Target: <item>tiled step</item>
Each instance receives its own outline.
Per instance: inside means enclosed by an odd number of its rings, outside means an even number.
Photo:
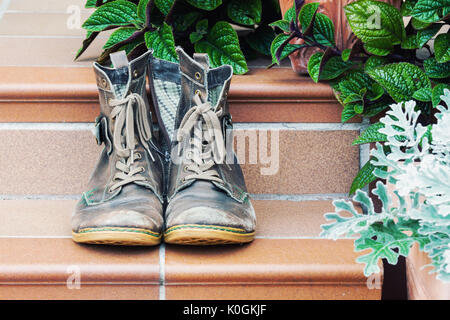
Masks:
[[[0,299],[209,299],[380,299],[381,288],[373,288],[364,276],[362,265],[356,263],[352,239],[326,240],[318,237],[324,213],[332,210],[331,201],[289,201],[253,200],[258,220],[257,236],[253,243],[241,246],[187,247],[164,245],[153,248],[137,248],[79,245],[70,240],[70,217],[75,201],[69,200],[2,200],[0,204]],[[380,284],[383,278],[381,273],[379,277]]]
[[[342,130],[334,130],[305,126],[294,126],[290,128],[281,125],[273,124],[266,128],[259,125],[235,124],[236,149],[244,172],[249,192],[257,194],[326,194],[335,193],[342,194],[348,192],[351,183],[359,168],[359,148],[350,144],[360,132],[349,127]],[[0,124],[0,151],[2,155],[0,159],[0,182],[0,195],[18,195],[57,194],[62,195],[79,194],[85,190],[85,186],[98,158],[101,148],[96,143],[90,129],[94,126],[90,124]],[[246,144],[241,139],[245,136],[254,138]]]

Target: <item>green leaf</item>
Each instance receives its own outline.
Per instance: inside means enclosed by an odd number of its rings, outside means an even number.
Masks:
[[[435,22],[439,21],[444,14],[442,13],[447,12],[447,14],[450,10],[450,2],[447,0],[418,0],[411,13],[412,16],[421,21],[426,22]]]
[[[434,57],[427,59],[424,62],[424,67],[426,75],[427,75],[431,78],[446,78],[450,76],[450,62],[442,63],[438,63]]]
[[[382,142],[387,141],[386,136],[386,135],[379,132],[377,131],[381,128],[384,128],[384,124],[380,122],[378,122],[371,125],[365,130],[363,131],[359,137],[352,142],[352,145],[357,145],[375,142]]]
[[[361,95],[357,94],[350,94],[349,96],[344,99],[343,103],[346,104],[355,102],[359,101],[363,101],[363,97]]]
[[[424,45],[430,40],[431,40],[434,35],[439,31],[442,25],[440,24],[434,24],[429,27],[425,29],[417,31],[417,43],[420,49],[423,45]]]
[[[259,24],[261,20],[262,6],[261,0],[248,0],[244,1],[240,0],[231,0],[227,7],[227,12],[230,19],[234,22],[240,24],[246,25],[250,25]]]
[[[401,10],[400,10],[402,15],[405,16],[410,16],[411,14],[415,4],[416,4],[417,0],[405,0],[401,5]]]
[[[313,81],[317,83],[319,81],[319,77],[320,65],[323,55],[323,52],[315,52],[310,58],[307,66],[308,72]]]
[[[289,32],[290,31],[289,26],[289,22],[285,20],[278,20],[274,22],[269,24],[269,26],[273,27],[277,27],[281,30],[285,32]]]
[[[204,34],[207,34],[208,30],[208,20],[206,19],[202,19],[196,23],[196,28],[197,32]]]
[[[403,40],[401,44],[401,48],[404,49],[418,49],[419,47],[417,39],[417,34],[409,34]]]
[[[365,97],[371,101],[374,101],[380,98],[385,92],[382,86],[377,83],[373,83],[370,88]]]
[[[112,26],[123,26],[131,24],[134,21],[138,20],[139,18],[137,14],[137,7],[135,4],[125,0],[117,0],[105,4],[100,7],[83,23],[82,27],[89,31],[102,31],[106,28]]]
[[[422,88],[414,92],[414,93],[412,97],[417,100],[420,101],[426,102],[431,101],[432,92],[431,88]]]
[[[260,25],[255,31],[255,32],[246,37],[245,39],[249,46],[254,50],[262,54],[270,56],[271,54],[271,45],[275,37],[275,33],[272,28],[264,25]]]
[[[175,0],[154,0],[154,3],[159,10],[166,16],[169,12]],[[148,0],[147,1],[148,3]]]
[[[274,39],[271,45],[272,64],[273,63],[278,63],[276,56],[276,53],[279,48],[289,37],[289,35],[283,34],[278,34]],[[299,48],[305,47],[305,45],[301,45],[291,44],[287,43],[289,44],[286,44],[281,53],[280,57],[280,61],[284,59],[290,55],[293,51]]]
[[[228,64],[232,66],[235,74],[242,74],[248,71],[247,63],[240,48],[238,37],[236,32],[229,23],[222,21],[218,21],[208,33],[207,37],[198,42],[195,43],[195,52],[208,53],[211,64],[214,68],[224,64]]]
[[[305,32],[308,28],[311,23],[312,19],[320,4],[317,2],[307,4],[303,5],[301,11],[300,9],[299,17],[299,21],[302,28],[302,31]]]
[[[386,58],[378,56],[370,56],[367,60],[365,64],[364,68],[366,72],[371,69],[374,68],[378,67],[386,63]]]
[[[116,30],[112,33],[107,41],[103,47],[103,49],[107,49],[113,46],[118,43],[127,39],[133,35],[138,29],[134,27],[123,27]]]
[[[435,56],[437,62],[442,63],[450,61],[450,36],[449,32],[444,34],[439,34],[436,38],[434,42]]]
[[[424,22],[417,19],[413,17],[411,19],[411,24],[415,30],[420,30],[424,29],[428,27],[433,23],[428,22]]]
[[[85,6],[85,8],[94,8],[98,6],[96,6],[97,0],[87,0]],[[105,3],[108,0],[102,0],[101,5]]]
[[[188,3],[197,8],[202,9],[208,11],[214,10],[215,9],[222,4],[222,0],[186,0]]]
[[[371,0],[359,0],[346,5],[344,8],[346,15],[352,30],[358,38],[359,38],[364,42],[381,40],[386,41],[390,41],[393,45],[400,44],[403,38],[405,38],[405,30],[403,24],[403,19],[398,9],[387,3]]]
[[[198,32],[192,32],[189,36],[190,41],[191,43],[195,43],[203,38],[204,35]]]
[[[429,79],[425,73],[418,67],[409,63],[401,62],[403,63],[394,63],[371,69],[367,71],[370,77],[380,84],[396,102],[400,102],[410,100],[416,91],[422,88],[431,88],[431,84]]]
[[[349,106],[353,106],[353,108],[356,114],[362,114],[364,111],[364,106],[363,102],[358,102],[360,103],[350,103]]]
[[[165,23],[158,29],[153,31],[149,31],[145,33],[145,41],[147,48],[153,48],[153,54],[155,57],[169,61],[176,62],[178,61],[178,57],[176,53],[175,47],[175,43],[171,27]]]
[[[441,96],[444,95],[444,89],[446,89],[450,90],[450,84],[446,84],[442,83],[440,84],[438,84],[433,88],[432,93],[432,103],[433,107],[436,107],[441,101]]]
[[[146,19],[146,11],[147,5],[149,1],[150,0],[140,0],[138,4],[137,11],[138,17],[142,19],[144,22]],[[169,0],[168,2],[170,2]]]
[[[354,179],[350,188],[349,194],[352,194],[356,192],[356,190],[361,189],[376,179],[376,177],[373,173],[375,167],[371,162],[370,160],[366,162],[366,163],[359,171],[355,178]]]
[[[352,66],[352,62],[346,62],[342,60],[341,56],[333,56],[327,61],[320,72],[319,80],[330,80],[336,78],[347,70]]]
[[[317,13],[315,17],[313,31],[313,36],[316,41],[320,44],[327,46],[331,46],[331,47],[335,46],[334,33],[334,26],[332,21],[325,15],[321,13]]]
[[[174,21],[172,25],[175,31],[183,32],[185,31],[199,19],[202,15],[200,12],[196,11],[192,11],[185,14],[178,14],[174,16]]]
[[[351,53],[351,49],[344,49],[342,52],[341,57],[343,61],[348,61],[349,58]]]
[[[295,14],[296,14],[295,8],[295,4],[287,10],[284,15],[284,20],[288,21],[288,24],[296,18]]]
[[[353,104],[348,104],[346,105],[345,105],[341,114],[341,122],[344,123],[346,122],[358,114],[355,112],[355,108]]]
[[[364,49],[369,53],[379,56],[386,56],[392,52],[393,51],[393,47],[392,43],[388,40],[383,39],[380,39],[372,41],[367,41],[364,45]]]

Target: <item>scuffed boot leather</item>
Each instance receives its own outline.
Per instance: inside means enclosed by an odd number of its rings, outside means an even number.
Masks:
[[[153,138],[151,116],[145,90],[147,64],[150,51],[129,63],[123,53],[121,57],[124,62],[121,67],[107,68],[95,63],[94,65],[99,93],[101,110],[100,115],[96,120],[96,137],[99,144],[105,144],[98,163],[88,183],[88,191],[83,193],[72,217],[73,240],[82,243],[90,243],[124,245],[155,245],[161,242],[163,219],[163,193],[162,189],[163,173],[163,163]]]
[[[168,164],[169,170],[169,178],[166,184],[167,190],[167,207],[165,213],[165,224],[164,241],[169,243],[196,245],[222,244],[251,242],[254,237],[256,221],[255,214],[247,192],[242,172],[233,150],[226,151],[227,142],[232,148],[232,125],[227,102],[227,95],[232,74],[232,67],[228,65],[210,70],[207,55],[194,55],[195,60],[191,59],[181,48],[177,48],[180,64],[169,63],[155,58],[150,58],[149,76],[154,103],[161,131],[166,140],[165,146],[171,146],[171,160]]]

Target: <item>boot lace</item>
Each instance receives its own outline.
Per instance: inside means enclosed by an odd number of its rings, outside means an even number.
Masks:
[[[185,180],[197,179],[224,183],[216,170],[212,168],[215,163],[223,163],[225,158],[225,144],[219,119],[222,114],[222,109],[216,111],[212,110],[210,102],[203,102],[199,94],[194,95],[194,101],[196,105],[189,109],[183,118],[180,124],[180,128],[177,133],[176,139],[178,143],[178,152],[180,155],[182,142],[188,137],[191,138],[191,132],[194,131],[194,139],[188,140],[193,147],[186,153],[186,159],[191,161],[184,167],[185,172],[192,172],[184,177]]]
[[[155,160],[150,150],[148,142],[151,138],[151,127],[147,115],[147,110],[143,99],[138,93],[132,93],[122,99],[114,99],[110,100],[109,105],[113,108],[111,112],[111,118],[115,120],[113,139],[114,147],[119,158],[115,165],[117,171],[113,178],[114,184],[111,185],[109,191],[111,192],[124,185],[138,181],[144,181],[148,179],[140,173],[145,171],[144,167],[138,166],[134,166],[134,161],[142,158],[141,154],[135,151],[136,143],[135,127],[136,125],[139,140],[144,147],[149,153],[153,161]]]

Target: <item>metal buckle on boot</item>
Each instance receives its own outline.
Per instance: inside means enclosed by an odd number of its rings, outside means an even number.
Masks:
[[[108,124],[107,120],[104,116],[100,116],[95,119],[94,135],[98,145],[100,145],[104,142],[109,154],[112,152],[112,143],[108,133]]]

